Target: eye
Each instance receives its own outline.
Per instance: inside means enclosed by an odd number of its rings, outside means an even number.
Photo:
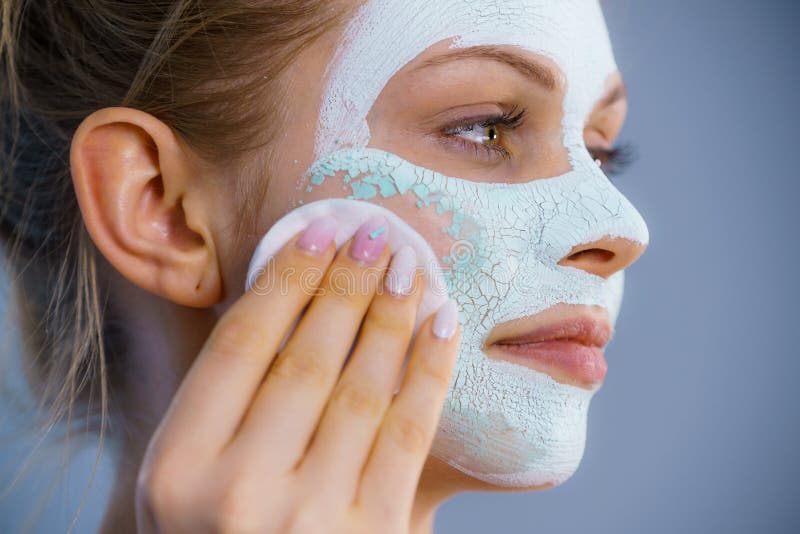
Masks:
[[[509,131],[519,127],[523,121],[525,110],[519,111],[513,109],[507,112],[491,116],[475,117],[460,120],[445,127],[442,132],[443,136],[462,151],[470,151],[480,158],[490,160],[501,158],[509,158],[511,154],[507,145],[506,136]]]

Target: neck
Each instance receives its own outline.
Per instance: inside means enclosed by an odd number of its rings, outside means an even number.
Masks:
[[[196,309],[179,306],[145,291],[129,282],[107,265],[103,273],[108,280],[116,301],[125,303],[123,321],[127,335],[125,378],[122,391],[118,393],[123,420],[117,427],[122,430],[115,437],[119,442],[115,486],[99,532],[120,534],[137,532],[135,517],[135,491],[137,475],[148,444],[180,384],[213,327],[217,317],[214,309]]]

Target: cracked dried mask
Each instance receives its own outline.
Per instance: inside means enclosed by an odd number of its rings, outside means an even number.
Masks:
[[[575,268],[557,265],[575,246],[611,236],[647,243],[647,228],[637,211],[610,183],[584,146],[583,130],[586,119],[603,92],[606,79],[616,68],[601,11],[595,0],[410,0],[371,0],[359,9],[348,25],[329,67],[317,131],[316,160],[299,184],[293,206],[327,198],[344,197],[377,203],[397,213],[430,242],[443,268],[448,291],[459,305],[463,336],[459,356],[431,454],[467,474],[495,485],[525,487],[560,483],[575,471],[583,454],[588,406],[594,391],[557,382],[548,375],[520,365],[487,357],[482,348],[489,332],[500,323],[533,315],[560,303],[603,306],[615,321],[624,287],[622,271],[606,279]],[[447,176],[371,146],[367,116],[388,81],[414,58],[441,41],[455,48],[508,44],[548,58],[562,71],[566,85],[563,101],[562,135],[571,170],[559,176],[524,180],[513,183],[488,183]]]

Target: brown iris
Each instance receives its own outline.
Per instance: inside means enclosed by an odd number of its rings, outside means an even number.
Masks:
[[[484,128],[484,138],[488,144],[497,144],[499,140],[499,131],[496,125],[489,125]]]

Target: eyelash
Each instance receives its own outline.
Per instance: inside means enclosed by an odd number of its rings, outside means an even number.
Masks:
[[[499,144],[489,145],[472,141],[460,136],[476,126],[486,129],[493,126],[502,126],[504,130],[513,130],[520,127],[523,123],[527,110],[515,107],[501,114],[487,117],[472,117],[461,120],[444,128],[442,134],[451,141],[458,143],[462,149],[474,151],[478,156],[491,158],[499,156],[504,159],[509,159],[512,155],[506,148]],[[635,158],[635,151],[632,143],[624,143],[611,149],[597,148],[588,148],[592,158],[601,162],[601,167],[608,176],[615,176],[623,173]]]
[[[592,157],[595,161],[599,160],[601,163],[600,167],[607,176],[616,176],[623,173],[635,159],[635,148],[631,143],[627,142],[610,149],[596,149],[590,148],[588,149]]]

